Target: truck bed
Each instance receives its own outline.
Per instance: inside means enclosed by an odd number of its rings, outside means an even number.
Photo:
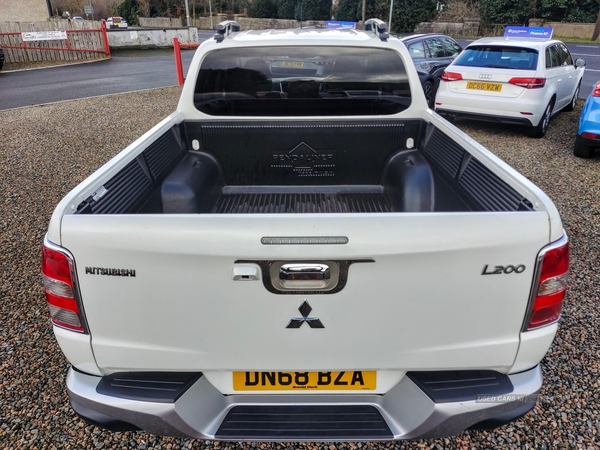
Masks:
[[[279,122],[238,124],[234,122],[182,122],[160,137],[77,208],[77,214],[161,214],[358,213],[494,211],[532,210],[531,204],[522,196],[440,130],[419,120],[389,121],[354,123],[331,122],[319,124]]]

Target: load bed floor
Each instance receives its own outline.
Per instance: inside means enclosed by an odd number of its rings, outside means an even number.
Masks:
[[[388,212],[392,211],[383,193],[246,193],[222,193],[217,200],[215,213],[222,213],[347,213],[367,213]]]

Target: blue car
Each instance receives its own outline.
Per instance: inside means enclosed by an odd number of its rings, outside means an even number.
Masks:
[[[581,114],[578,131],[575,142],[574,149],[574,154],[579,157],[586,158],[591,158],[594,154],[595,149],[600,147],[600,80],[594,87],[593,91],[587,99],[585,103]]]

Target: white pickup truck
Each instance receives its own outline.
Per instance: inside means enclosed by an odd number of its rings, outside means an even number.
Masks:
[[[453,435],[470,428],[492,428],[524,415],[533,407],[542,384],[541,362],[555,335],[568,277],[568,242],[556,207],[540,189],[427,107],[416,70],[403,43],[387,35],[384,22],[370,20],[365,31],[316,29],[241,31],[235,22],[220,23],[215,39],[202,43],[193,59],[177,110],[80,184],[59,203],[51,219],[43,248],[42,273],[55,335],[71,365],[66,383],[73,409],[87,421],[112,430],[143,429],[155,434],[225,440],[297,441],[384,440]]]

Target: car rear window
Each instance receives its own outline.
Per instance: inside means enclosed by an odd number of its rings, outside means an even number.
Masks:
[[[455,61],[454,65],[474,67],[511,69],[522,70],[536,70],[538,58],[538,53],[535,49],[505,46],[476,45],[466,48],[463,52]]]
[[[411,94],[404,65],[398,53],[392,50],[368,48],[312,46],[272,46],[252,48],[231,48],[210,52],[202,62],[195,87],[194,102],[197,109],[207,114],[219,116],[299,116],[386,115],[398,113],[411,106]]]

